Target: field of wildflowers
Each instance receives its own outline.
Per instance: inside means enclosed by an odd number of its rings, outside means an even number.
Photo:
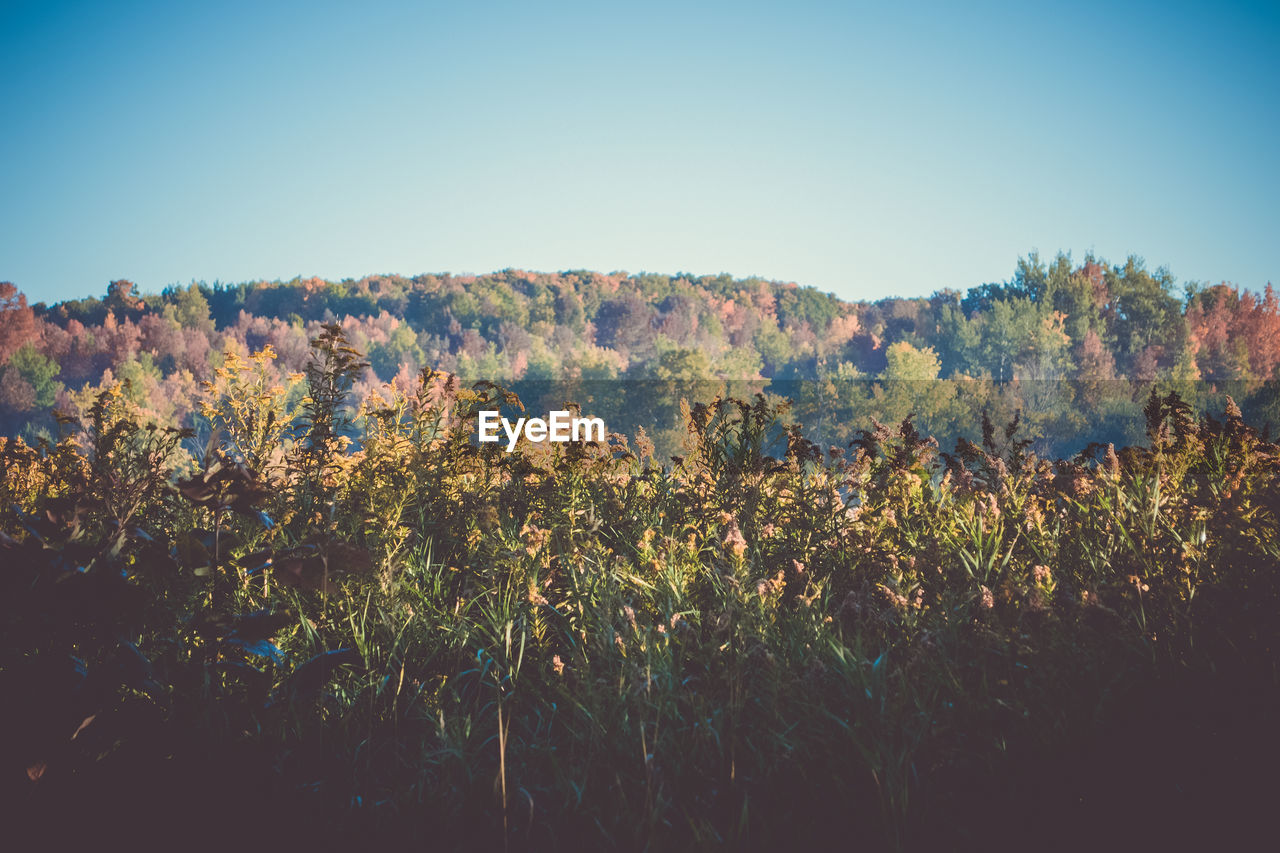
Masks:
[[[332,326],[315,342],[312,366],[282,386],[266,381],[269,350],[226,362],[200,398],[210,435],[144,422],[120,389],[109,389],[53,443],[6,440],[0,453],[0,694],[4,697],[0,795],[16,826],[38,838],[410,839],[446,849],[669,849],[837,844],[875,849],[1037,849],[1215,843],[1258,827],[1272,794],[1280,623],[1279,448],[1247,425],[1232,403],[1220,417],[1196,417],[1176,394],[1150,393],[1142,447],[1092,447],[1072,460],[1036,459],[1013,423],[989,423],[947,453],[907,421],[864,429],[849,448],[816,446],[787,416],[786,402],[762,396],[683,406],[684,451],[664,461],[644,433],[600,443],[521,446],[513,453],[474,441],[476,412],[520,402],[496,384],[466,388],[427,370],[412,393],[390,391],[351,413],[343,405],[363,359]]]

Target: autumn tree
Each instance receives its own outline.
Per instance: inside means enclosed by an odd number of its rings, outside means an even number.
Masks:
[[[1098,401],[1103,395],[1106,383],[1116,378],[1115,360],[1110,350],[1106,348],[1097,332],[1090,329],[1075,350],[1075,356],[1077,367],[1077,378],[1086,400],[1092,403]]]
[[[1246,292],[1241,299],[1241,314],[1240,331],[1248,352],[1251,367],[1256,376],[1265,380],[1275,379],[1280,362],[1280,299],[1269,282],[1260,299],[1251,292]]]
[[[109,282],[105,302],[108,310],[114,313],[122,313],[134,311],[145,307],[141,300],[135,293],[135,283],[124,279]]]
[[[4,363],[20,348],[36,337],[36,324],[33,310],[28,306],[26,297],[12,282],[0,282],[0,364]]]
[[[1235,287],[1225,284],[1196,290],[1189,296],[1186,315],[1190,349],[1203,376],[1207,379],[1218,381],[1255,378],[1270,379],[1275,377],[1280,358],[1280,303],[1272,287],[1268,285],[1261,298],[1248,291],[1242,293]]]
[[[602,303],[595,319],[597,344],[610,347],[630,357],[645,358],[653,353],[655,341],[655,310],[634,292]]]

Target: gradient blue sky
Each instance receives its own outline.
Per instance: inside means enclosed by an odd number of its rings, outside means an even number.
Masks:
[[[847,298],[921,294],[1008,279],[1020,254],[1093,251],[1115,263],[1134,253],[1186,280],[1230,281],[1255,289],[1280,278],[1280,61],[1280,3],[504,3],[2,3],[0,9],[0,280],[12,280],[36,302],[103,293],[109,279],[128,278],[150,291],[172,283],[524,268],[754,274],[817,286]]]

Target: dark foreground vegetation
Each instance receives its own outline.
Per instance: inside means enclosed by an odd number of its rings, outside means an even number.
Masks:
[[[1263,830],[1276,794],[1280,565],[1278,448],[1246,424],[1232,402],[1220,418],[1197,417],[1175,393],[1148,397],[1144,447],[1097,447],[1058,463],[1035,458],[1013,424],[983,427],[945,454],[908,421],[858,434],[849,449],[814,445],[779,403],[763,396],[684,407],[685,446],[670,465],[658,462],[648,437],[611,435],[606,445],[528,445],[511,454],[473,441],[476,410],[518,402],[496,385],[465,389],[429,370],[409,392],[370,397],[350,425],[342,405],[364,365],[334,326],[317,339],[299,406],[269,378],[270,352],[226,361],[197,403],[215,431],[194,454],[190,433],[148,422],[123,386],[108,386],[56,442],[5,441],[0,489],[0,802],[7,836],[55,847],[67,842],[308,847],[413,841],[418,849],[681,849],[695,847],[918,849],[1227,849]]]

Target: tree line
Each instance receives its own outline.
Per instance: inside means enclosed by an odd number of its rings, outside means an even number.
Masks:
[[[1260,294],[1230,284],[1177,286],[1172,273],[1132,257],[1117,265],[1089,255],[1079,264],[1063,253],[1048,261],[1034,253],[1018,260],[1011,279],[961,290],[941,289],[928,297],[849,301],[795,283],[713,276],[505,270],[487,275],[372,276],[335,282],[314,278],[229,285],[196,283],[143,294],[127,279],[111,282],[104,296],[35,305],[11,282],[0,285],[0,432],[33,440],[55,434],[54,411],[83,415],[101,391],[116,384],[157,422],[200,427],[200,390],[231,355],[242,358],[270,346],[272,379],[298,394],[309,347],[324,323],[336,323],[368,363],[353,386],[357,402],[388,382],[407,389],[422,367],[514,387],[526,398],[556,407],[567,398],[595,407],[620,431],[645,426],[668,453],[679,447],[679,398],[711,400],[716,394],[764,391],[792,400],[793,416],[822,439],[845,444],[874,421],[899,422],[909,413],[943,442],[973,433],[983,411],[1005,420],[1020,412],[1025,433],[1045,453],[1075,451],[1094,439],[1128,444],[1141,434],[1141,403],[1151,391],[1174,387],[1198,409],[1219,408],[1230,391],[1255,426],[1267,426],[1279,410],[1271,384],[1280,363],[1280,301],[1269,284]]]

